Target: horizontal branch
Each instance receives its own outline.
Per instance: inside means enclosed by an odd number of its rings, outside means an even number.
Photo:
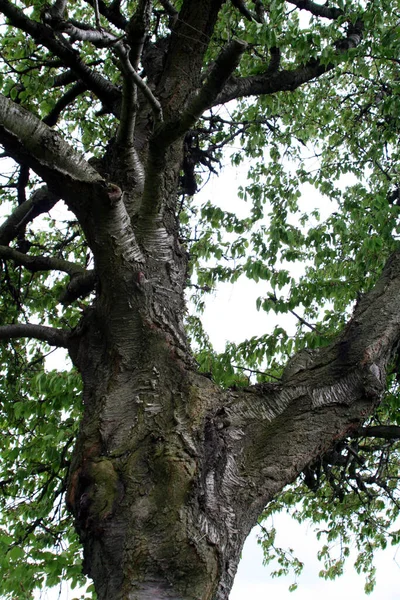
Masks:
[[[85,273],[85,269],[75,263],[54,257],[28,255],[8,246],[4,246],[0,245],[0,259],[11,260],[18,265],[25,267],[31,272],[48,271],[57,271],[64,272],[72,276]]]
[[[27,324],[15,324],[0,326],[0,340],[7,340],[19,338],[27,338],[36,339],[47,343],[52,346],[67,348],[69,347],[70,334],[65,331],[46,326],[26,323]]]
[[[251,96],[270,95],[282,91],[293,91],[305,83],[317,78],[333,69],[334,65],[323,65],[317,60],[313,60],[305,65],[292,70],[288,69],[279,71],[272,72],[269,70],[265,73],[246,77],[238,78],[233,77],[228,80],[224,88],[221,92],[215,99],[210,107],[226,103],[234,99]]]
[[[380,425],[378,426],[369,426],[360,428],[356,433],[358,437],[372,437],[381,438],[389,440],[400,439],[400,427],[393,425]]]
[[[340,16],[344,14],[342,10],[338,8],[329,6],[328,3],[321,5],[310,0],[287,0],[287,2],[295,6],[301,10],[305,10],[311,13],[312,15],[332,20],[336,19]]]
[[[92,43],[95,47],[102,48],[108,47],[115,43],[118,38],[104,30],[100,30],[93,28],[83,27],[69,21],[65,21],[58,25],[57,29],[67,34],[70,38],[71,42],[78,41],[86,41]]]

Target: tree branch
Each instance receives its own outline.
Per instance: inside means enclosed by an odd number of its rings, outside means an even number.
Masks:
[[[254,21],[259,21],[259,16],[254,13],[250,10],[248,8],[244,0],[231,0],[233,6],[238,9],[241,14],[248,20],[251,21],[256,20]]]
[[[232,73],[237,67],[241,57],[247,47],[247,43],[240,40],[233,40],[225,46],[216,60],[202,87],[197,94],[189,104],[187,108],[179,120],[166,123],[164,128],[157,133],[155,140],[155,145],[168,145],[180,137],[193,126],[207,108],[212,105],[215,99]]]
[[[132,66],[134,71],[137,71],[142,53],[144,44],[149,32],[150,22],[151,18],[152,0],[140,0],[138,3],[138,7],[135,13],[130,20],[126,29],[128,38],[128,43],[130,47],[129,61]]]
[[[301,10],[305,10],[309,12],[315,16],[321,17],[332,20],[336,19],[344,14],[343,10],[335,7],[329,7],[328,4],[321,5],[316,3],[311,0],[287,0],[290,4],[294,5]]]
[[[97,279],[95,270],[91,270],[76,275],[72,277],[65,290],[60,296],[59,300],[64,306],[72,303],[79,298],[83,298],[89,295],[95,288]]]
[[[0,259],[11,260],[15,263],[26,268],[32,272],[57,270],[56,271],[64,272],[72,276],[85,273],[85,269],[75,263],[54,257],[28,255],[8,246],[4,246],[0,245]]]
[[[124,46],[121,42],[115,46],[115,48],[121,62],[122,70],[126,79],[131,79],[135,85],[139,88],[148,102],[154,114],[157,121],[163,121],[163,115],[161,105],[145,82],[135,70],[130,61],[129,56],[129,47]]]
[[[32,221],[41,214],[49,211],[59,200],[59,196],[49,191],[46,185],[32,193],[30,199],[19,205],[0,227],[0,244],[7,245],[11,242],[28,223]]]
[[[98,48],[105,48],[113,45],[119,38],[108,32],[103,29],[101,30],[86,26],[83,24],[70,21],[65,21],[57,26],[57,30],[66,33],[69,37],[71,42],[80,41],[86,41],[91,43]]]
[[[123,30],[124,32],[128,23],[127,19],[123,16],[118,7],[118,3],[112,2],[109,6],[102,0],[97,0],[97,3],[100,14],[104,16],[109,22],[119,29]],[[94,8],[96,0],[86,0],[87,3]]]
[[[160,0],[160,3],[163,7],[165,11],[169,16],[170,17],[169,22],[169,28],[173,28],[178,18],[178,12],[171,2],[169,1],[171,0]]]
[[[214,409],[212,425],[221,441],[221,448],[228,448],[229,456],[223,455],[224,464],[229,464],[231,477],[227,483],[226,499],[235,497],[256,518],[269,499],[282,489],[282,483],[290,483],[314,459],[325,454],[332,444],[351,435],[375,434],[392,439],[400,436],[400,428],[359,428],[366,416],[371,414],[385,391],[386,370],[398,348],[400,337],[400,250],[389,258],[380,278],[373,289],[362,298],[347,326],[336,341],[309,354],[307,362],[302,361],[282,383],[259,384],[248,388],[238,388],[225,391],[225,400]],[[252,487],[251,506],[246,503],[250,480]]]
[[[67,0],[55,0],[54,4],[48,7],[47,10],[50,14],[52,19],[57,19],[59,20],[64,18],[66,12],[67,4]]]
[[[71,104],[83,93],[87,90],[87,86],[83,82],[79,81],[69,89],[56,103],[54,107],[51,111],[43,120],[44,123],[50,127],[53,127],[57,122],[63,111],[67,106]]]
[[[321,76],[335,68],[334,64],[322,64],[319,59],[312,59],[306,64],[290,70],[275,71],[276,63],[272,55],[270,64],[265,73],[241,78],[231,77],[226,83],[225,87],[210,107],[225,103],[237,98],[242,97],[265,95],[269,95],[281,91],[293,91],[303,84]],[[359,45],[362,38],[362,32],[363,26],[361,21],[359,21],[348,29],[347,36],[335,44],[336,51],[344,56],[346,51]]]
[[[293,91],[303,84],[317,78],[333,69],[334,65],[323,65],[317,60],[312,60],[304,66],[291,70],[282,70],[271,74],[269,71],[263,74],[239,78],[233,77],[227,81],[225,87],[222,91],[215,99],[210,107],[226,103],[236,98],[263,95],[269,95],[281,91]]]
[[[20,159],[34,170],[46,181],[52,181],[60,190],[65,186],[70,187],[71,183],[92,184],[96,183],[101,184],[102,178],[98,172],[90,166],[82,156],[63,140],[61,136],[50,128],[31,113],[0,94],[0,141],[10,155],[18,161]]]
[[[356,433],[356,437],[376,437],[385,439],[389,440],[400,439],[400,427],[393,425],[380,425],[378,426],[369,426],[360,428]]]
[[[8,340],[18,338],[30,338],[39,340],[47,343],[52,346],[67,348],[69,347],[70,334],[65,331],[46,326],[26,323],[27,324],[15,324],[0,326],[0,340]]]

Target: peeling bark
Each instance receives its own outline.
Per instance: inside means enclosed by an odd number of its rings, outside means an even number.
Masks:
[[[393,254],[375,288],[362,299],[343,334],[327,348],[299,354],[287,365],[282,382],[225,391],[197,371],[184,333],[184,292],[189,258],[180,244],[177,217],[177,193],[184,152],[183,136],[207,107],[238,97],[293,89],[333,68],[314,60],[291,71],[279,71],[280,52],[275,48],[265,74],[238,79],[232,75],[247,45],[235,40],[224,48],[202,83],[203,62],[223,0],[184,0],[178,19],[170,2],[160,2],[171,17],[172,33],[163,42],[161,68],[148,68],[146,85],[134,75],[145,40],[140,21],[125,21],[116,2],[107,6],[100,0],[92,4],[115,25],[138,35],[136,51],[126,58],[124,96],[118,133],[96,170],[41,120],[0,95],[0,140],[9,154],[37,172],[49,186],[20,206],[0,229],[0,256],[32,269],[61,268],[73,277],[62,301],[68,302],[94,289],[95,300],[71,335],[38,325],[16,325],[0,327],[0,339],[29,336],[67,347],[84,383],[84,412],[69,474],[67,502],[84,547],[85,570],[94,580],[99,600],[146,600],[150,598],[184,600],[227,600],[244,541],[266,503],[336,441],[357,430],[379,401],[384,388],[387,366],[400,341],[400,253]],[[52,205],[62,197],[78,219],[95,261],[94,271],[88,273],[66,261],[27,255],[6,247],[29,221]],[[83,84],[108,105],[120,99],[120,92],[86,67],[64,38],[55,36],[50,27],[30,20],[7,0],[0,0],[0,10],[16,25],[59,56]],[[309,2],[292,2],[331,19],[336,13]],[[142,2],[136,16],[146,23],[150,2]],[[353,32],[346,43],[355,45]]]

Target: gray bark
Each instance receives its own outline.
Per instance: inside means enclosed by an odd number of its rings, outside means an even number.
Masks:
[[[84,547],[85,570],[94,580],[99,600],[146,600],[150,598],[184,600],[224,600],[228,597],[244,540],[266,503],[336,441],[357,429],[379,400],[384,387],[386,368],[400,341],[400,253],[392,255],[375,289],[361,301],[346,329],[335,343],[312,354],[301,353],[288,365],[281,383],[224,391],[195,369],[183,326],[188,257],[179,240],[177,218],[177,190],[183,155],[183,134],[207,106],[242,95],[290,90],[328,70],[317,61],[289,72],[272,70],[266,74],[237,80],[231,75],[245,46],[237,41],[221,53],[204,84],[201,79],[203,60],[223,0],[185,0],[171,34],[161,70],[147,73],[148,93],[137,104],[133,93],[123,105],[122,121],[131,127],[126,136],[119,134],[96,171],[55,132],[19,106],[0,96],[0,140],[9,154],[37,172],[49,186],[51,203],[62,197],[79,221],[95,261],[95,274],[78,274],[90,291],[96,285],[96,299],[72,334],[27,324],[0,331],[0,337],[31,336],[66,346],[84,381],[84,412],[69,475],[67,500]],[[0,0],[0,9],[15,24],[55,53],[99,98],[111,104],[118,94],[84,65],[66,43],[57,39],[49,26],[33,22],[6,0]],[[7,245],[31,217],[29,200],[0,228],[0,244]],[[14,251],[2,249],[3,255],[28,266],[50,266],[51,261],[27,258]],[[163,123],[155,121],[153,96],[162,107]],[[99,1],[99,12],[107,15],[112,9]],[[51,264],[72,273],[70,264]],[[120,23],[118,8],[113,21]]]
[[[143,319],[143,305],[133,314],[121,313],[107,324],[94,315],[75,358],[84,376],[86,413],[71,475],[69,499],[85,548],[87,570],[96,582],[99,599],[126,598],[227,599],[244,541],[266,503],[287,484],[294,480],[309,462],[329,449],[333,442],[356,430],[378,402],[384,387],[386,366],[400,338],[399,300],[400,272],[400,253],[390,260],[376,288],[360,303],[346,329],[334,344],[310,355],[301,354],[289,365],[283,382],[224,391],[191,368],[176,337],[152,317],[150,323]],[[141,304],[147,293],[132,288],[131,302]],[[160,302],[154,283],[151,302]],[[109,339],[107,356],[104,349],[104,339]]]

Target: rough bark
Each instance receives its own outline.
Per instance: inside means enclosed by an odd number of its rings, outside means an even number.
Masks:
[[[175,339],[154,316],[143,320],[145,297],[151,296],[150,303],[161,301],[154,283],[151,292],[131,288],[130,301],[139,308],[133,313],[121,312],[106,324],[95,310],[75,356],[85,382],[85,415],[70,481],[69,502],[84,544],[87,571],[95,580],[99,598],[126,598],[227,599],[244,541],[264,505],[288,483],[294,480],[312,459],[322,454],[337,440],[356,430],[378,401],[384,387],[386,366],[400,338],[399,300],[400,272],[400,253],[391,258],[375,290],[361,302],[347,328],[333,345],[311,354],[306,351],[289,364],[282,383],[255,386],[245,389],[223,391],[191,368]]]
[[[336,440],[357,429],[379,400],[384,387],[386,368],[400,340],[400,253],[392,255],[375,289],[360,302],[349,325],[335,343],[314,353],[302,352],[287,366],[282,382],[224,391],[197,371],[188,346],[183,325],[188,256],[180,244],[176,213],[179,174],[183,160],[183,135],[208,106],[240,96],[290,90],[330,69],[315,61],[292,71],[279,71],[279,64],[264,75],[238,79],[231,76],[246,45],[236,41],[226,47],[202,82],[203,59],[223,0],[185,0],[167,43],[160,71],[149,64],[145,94],[136,101],[137,90],[125,80],[126,103],[122,105],[121,122],[129,124],[129,136],[120,131],[96,171],[43,122],[5,98],[0,96],[0,140],[12,157],[36,171],[48,185],[41,201],[27,200],[0,229],[0,244],[7,245],[24,225],[47,205],[62,197],[78,218],[95,261],[95,273],[78,273],[70,262],[54,263],[43,257],[28,257],[0,246],[0,255],[30,268],[55,268],[84,279],[89,290],[96,286],[96,300],[70,335],[39,326],[16,325],[10,330],[0,329],[0,337],[30,336],[67,346],[84,380],[84,412],[69,475],[67,502],[84,546],[85,570],[94,580],[99,600],[147,600],[151,598],[183,600],[225,600],[229,594],[245,538],[267,502]],[[0,10],[15,24],[53,52],[100,99],[112,106],[121,93],[88,69],[64,38],[56,35],[50,26],[34,22],[5,0],[0,0]],[[118,27],[126,27],[117,5],[93,4]],[[125,79],[132,73],[128,54],[123,54]],[[153,102],[153,96],[161,104],[163,121]]]

